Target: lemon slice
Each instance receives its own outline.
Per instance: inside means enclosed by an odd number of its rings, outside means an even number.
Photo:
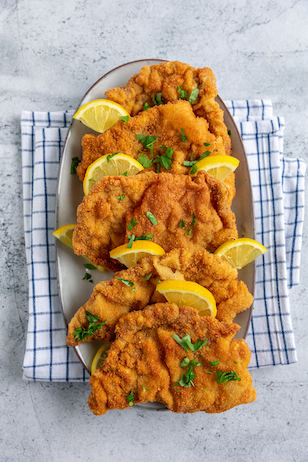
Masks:
[[[209,156],[201,160],[195,164],[198,170],[197,171],[203,170],[207,172],[216,178],[216,179],[223,180],[231,173],[235,171],[239,164],[239,160],[237,158],[227,155],[217,155],[213,156]]]
[[[69,224],[61,227],[55,231],[53,233],[54,236],[67,246],[72,249],[73,249],[72,236],[73,238],[73,232],[76,226],[76,224]],[[104,267],[97,265],[92,265],[95,266],[100,272],[104,272]],[[89,259],[86,257],[84,257],[87,261],[91,263]]]
[[[73,232],[76,226],[76,224],[69,224],[61,227],[55,231],[54,230],[53,235],[63,243],[72,249],[73,249],[72,239],[73,235]]]
[[[133,158],[125,154],[119,153],[115,154],[111,154],[105,155],[99,158],[90,165],[87,170],[85,176],[83,183],[84,194],[87,195],[92,188],[102,177],[107,176],[115,176],[125,174],[128,176],[135,175],[145,168],[137,161]]]
[[[93,375],[96,370],[103,365],[104,362],[107,357],[109,349],[110,349],[111,345],[111,343],[109,342],[105,342],[98,350],[93,359],[91,367],[91,375]]]
[[[156,290],[160,293],[164,295],[168,302],[177,304],[179,306],[190,306],[199,310],[199,315],[202,316],[215,317],[217,312],[215,299],[210,291],[197,283],[188,281],[176,280],[167,280],[160,283],[156,286]]]
[[[102,99],[97,99],[99,100],[92,101],[82,106],[74,115],[74,119],[79,120],[85,125],[90,128],[100,133],[103,133],[116,123],[119,119],[121,117],[129,116],[129,113],[121,106],[117,103],[108,100]]]
[[[232,240],[228,241],[220,246],[214,253],[219,256],[224,260],[231,264],[235,268],[240,269],[248,264],[267,251],[267,250],[263,245],[256,241],[252,239],[248,238],[238,238],[240,239]]]
[[[128,268],[138,263],[143,258],[150,255],[157,255],[161,256],[165,254],[164,249],[159,245],[153,242],[140,240],[141,241],[134,241],[132,247],[128,248],[126,243],[114,249],[110,253],[110,257],[117,260],[122,263]]]

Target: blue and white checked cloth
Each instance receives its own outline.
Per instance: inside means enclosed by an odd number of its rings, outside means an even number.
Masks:
[[[256,289],[252,321],[247,340],[252,353],[250,367],[272,366],[278,364],[289,364],[297,361],[289,304],[289,288],[299,283],[300,267],[300,257],[304,212],[304,178],[306,166],[302,160],[282,157],[284,118],[273,116],[271,101],[254,100],[249,101],[230,101],[226,103],[240,130],[248,157],[251,175],[255,208],[257,239],[268,248],[268,252],[257,260]],[[22,377],[27,380],[56,381],[88,381],[88,376],[72,348],[66,348],[66,330],[58,298],[54,254],[55,193],[59,160],[64,140],[73,112],[31,112],[25,111],[22,115],[22,156],[25,241],[29,283],[29,321]]]

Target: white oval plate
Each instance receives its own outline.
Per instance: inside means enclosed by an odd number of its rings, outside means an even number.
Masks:
[[[91,271],[94,284],[82,279],[85,273],[84,262],[83,258],[76,255],[68,248],[57,240],[56,245],[56,262],[59,297],[66,324],[71,320],[75,313],[89,298],[95,284],[102,280],[110,279],[114,274],[107,270],[103,274],[96,271]],[[94,133],[80,122],[73,119],[67,133],[60,161],[58,178],[56,202],[56,218],[55,229],[69,223],[76,223],[76,210],[83,198],[82,184],[76,175],[70,175],[71,159],[76,156],[81,159],[81,140],[85,133]],[[255,238],[254,213],[250,175],[245,150],[239,133],[232,117],[222,100],[218,96],[217,100],[224,112],[226,125],[231,132],[232,146],[232,155],[241,160],[236,172],[236,187],[237,191],[232,208],[236,216],[237,225],[240,237],[248,237]],[[106,74],[93,85],[84,96],[76,110],[87,102],[106,97],[105,90],[124,85],[134,74],[139,73],[143,66],[159,63],[163,60],[141,60],[125,64],[114,69]],[[95,342],[79,345],[75,350],[80,360],[86,369],[90,372],[92,360],[101,342]],[[235,322],[242,327],[235,338],[246,338],[252,314],[252,307],[236,316]],[[239,278],[245,282],[250,292],[254,295],[255,273],[255,264],[252,263],[239,271]],[[148,403],[142,407],[157,410],[166,408],[158,403]]]

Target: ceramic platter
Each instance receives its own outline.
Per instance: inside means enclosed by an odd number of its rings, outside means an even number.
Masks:
[[[89,298],[95,284],[102,280],[110,279],[114,273],[107,271],[101,273],[96,270],[91,272],[94,285],[83,279],[85,271],[83,258],[75,255],[70,249],[58,241],[56,245],[56,261],[59,296],[66,324],[70,321],[75,313]],[[94,133],[80,122],[73,119],[67,133],[60,161],[58,179],[56,203],[56,218],[55,229],[70,223],[76,223],[76,210],[83,197],[82,185],[77,176],[70,174],[71,159],[76,156],[81,159],[81,138],[87,133]],[[236,171],[236,194],[232,208],[235,213],[239,236],[255,238],[254,215],[252,192],[246,153],[239,133],[232,117],[222,100],[218,96],[217,100],[224,112],[224,120],[232,135],[232,155],[241,161]],[[83,97],[78,108],[88,102],[98,99],[106,98],[105,91],[112,88],[124,85],[132,76],[140,71],[143,66],[160,63],[162,60],[141,60],[128,63],[118,67],[107,73],[92,86]],[[91,343],[83,344],[75,348],[77,355],[86,369],[90,371],[93,357],[102,342],[95,341]],[[237,315],[234,321],[242,327],[237,333],[236,338],[245,338],[249,327],[253,307]],[[252,263],[239,271],[239,278],[245,282],[250,292],[254,294],[255,274],[255,264]],[[158,410],[167,408],[163,405],[156,403],[149,403],[141,406],[145,408]]]

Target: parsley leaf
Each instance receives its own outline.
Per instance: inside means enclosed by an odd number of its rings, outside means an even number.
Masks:
[[[142,386],[143,390],[144,393],[146,390],[150,390],[153,388],[149,387]]]
[[[118,199],[121,200],[125,199],[125,195],[120,195],[122,196],[117,196]]]
[[[158,223],[157,219],[156,218],[152,213],[148,211],[147,213],[146,211],[146,216],[155,227]]]
[[[174,334],[173,333],[173,338],[187,353],[189,350],[189,348],[194,352],[206,345],[208,341],[207,339],[203,342],[200,340],[199,340],[194,344],[191,343],[191,339],[189,335],[187,334],[181,339],[178,335]]]
[[[107,157],[107,163],[109,163],[112,157],[113,157],[120,152],[114,152],[116,153],[109,154]]]
[[[128,233],[127,235],[127,236],[129,240],[129,244],[128,242],[127,248],[132,248],[133,242],[139,240],[151,240],[154,236],[154,234],[146,234],[139,237],[137,237],[133,234],[131,237]]]
[[[186,100],[188,96],[188,93],[179,86],[175,86],[175,87],[178,91],[179,100],[180,99]]]
[[[228,130],[228,134],[231,138],[231,130]]]
[[[209,363],[211,366],[215,366],[220,364],[220,363],[219,359],[218,361],[211,361],[213,362],[209,361]]]
[[[93,283],[93,280],[91,278],[91,274],[86,272],[83,278],[83,280],[87,280],[91,283]]]
[[[191,160],[189,161],[185,161],[184,160],[183,165],[187,167],[192,167],[191,171],[189,172],[192,174],[196,173],[198,169],[197,168],[196,163],[209,156],[212,153],[209,151],[205,151],[200,157],[194,160],[193,161],[193,156],[191,156]],[[207,144],[205,143],[204,143],[205,145]]]
[[[149,274],[145,276],[145,280],[147,281],[151,278],[152,274],[151,272],[150,274]]]
[[[119,118],[121,121],[122,119],[125,125],[127,123],[129,119],[129,115],[125,116],[120,116]]]
[[[194,213],[193,214],[193,218],[191,223],[191,227],[190,230],[185,233],[185,236],[190,235],[191,235],[192,229],[192,228],[194,225],[196,221],[196,217]]]
[[[150,107],[150,105],[146,102],[144,105],[143,109],[144,111],[149,109]]]
[[[153,163],[157,163],[157,172],[158,174],[160,170],[160,166],[161,166],[167,170],[171,168],[172,163],[172,159],[174,151],[174,149],[170,148],[167,146],[161,146],[160,148],[162,151],[165,147],[165,154],[163,155],[158,155],[154,157]]]
[[[154,103],[154,104],[158,106],[163,104],[162,99],[162,93],[160,92],[158,93],[157,93],[155,97],[152,98],[152,99]]]
[[[152,166],[152,160],[148,159],[145,154],[141,154],[137,159],[138,162],[144,166],[142,167],[148,168]]]
[[[132,217],[130,222],[127,228],[129,231],[132,231],[133,227],[137,225],[138,224],[134,219],[133,217]]]
[[[139,140],[146,149],[150,149],[152,156],[153,159],[153,144],[155,143],[156,139],[156,137],[155,136],[137,135],[136,134],[136,139]]]
[[[185,227],[185,223],[184,220],[182,220],[179,225],[179,227],[185,228],[183,227]]]
[[[174,385],[179,385],[186,388],[191,387],[192,385],[194,386],[193,380],[196,376],[194,372],[193,371],[193,367],[196,366],[200,366],[202,362],[198,362],[194,359],[190,361],[189,358],[184,358],[184,359],[181,364],[181,367],[185,367],[189,366],[189,367],[188,371],[184,374],[182,374],[181,379]]]
[[[186,357],[186,359],[185,357],[181,364],[181,367],[185,367],[189,366],[190,362],[189,358]]]
[[[76,174],[77,172],[77,168],[78,164],[82,161],[77,157],[73,157],[71,163],[70,174]]]
[[[120,175],[127,177],[128,172],[129,171],[125,172],[122,174]]]
[[[182,141],[184,142],[188,142],[188,140],[186,136],[185,135],[183,128],[181,128],[181,135],[179,135]]]
[[[188,100],[191,105],[195,103],[198,97],[199,91],[199,89],[196,89],[192,90],[192,91]]]
[[[133,400],[135,399],[133,391],[131,391],[131,393],[126,397],[128,398],[126,398],[129,404],[129,406],[133,406]]]
[[[131,287],[133,293],[136,289],[136,288],[134,284],[134,282],[132,282],[132,281],[120,278],[115,278],[119,280],[128,287]]]
[[[221,371],[219,371],[214,374],[218,377],[217,378],[216,382],[219,383],[226,383],[230,381],[241,381],[241,379],[238,375],[237,372],[234,372],[230,371],[229,373]]]
[[[96,316],[87,311],[86,312],[86,317],[89,322],[88,330],[82,327],[80,327],[74,331],[73,335],[74,335],[77,341],[81,341],[86,339],[88,336],[93,334],[94,333],[104,325],[106,324],[106,320],[98,324],[96,324],[100,319]]]
[[[85,268],[91,270],[95,270],[97,269],[96,266],[92,265],[94,264],[89,263],[85,263],[84,266]]]

